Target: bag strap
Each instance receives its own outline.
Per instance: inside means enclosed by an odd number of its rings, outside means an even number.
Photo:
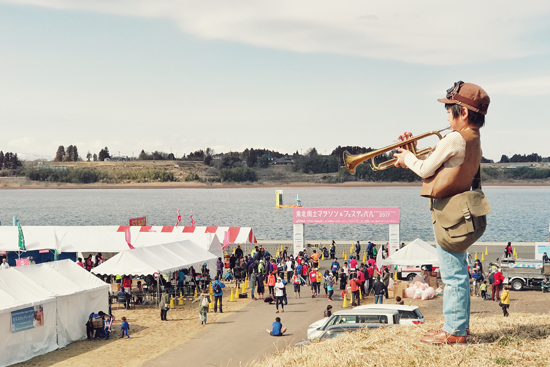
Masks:
[[[474,177],[474,178],[471,185],[472,190],[481,189],[481,175],[480,177],[481,163],[476,174]]]

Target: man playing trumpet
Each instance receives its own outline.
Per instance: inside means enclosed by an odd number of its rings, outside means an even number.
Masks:
[[[448,120],[453,131],[440,140],[429,155],[419,158],[407,150],[401,148],[394,154],[396,167],[409,168],[424,180],[421,195],[436,200],[453,196],[468,191],[480,166],[482,156],[479,130],[484,124],[490,99],[487,93],[477,85],[460,81],[447,90],[446,98],[437,100],[444,103],[448,113]],[[443,313],[445,322],[439,330],[428,331],[422,338],[423,342],[435,344],[465,343],[469,332],[470,310],[470,289],[466,250],[459,251],[439,242],[437,247],[442,280],[445,284],[443,304]],[[411,132],[406,132],[398,138],[405,140],[412,137]]]

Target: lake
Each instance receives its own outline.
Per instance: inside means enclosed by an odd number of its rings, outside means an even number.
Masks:
[[[0,220],[2,225],[12,225],[12,216],[17,216],[22,225],[44,226],[49,225],[77,226],[94,225],[127,225],[129,218],[147,216],[147,225],[176,225],[178,208],[181,212],[183,225],[190,225],[189,213],[192,209],[196,225],[239,226],[252,227],[258,240],[292,240],[292,209],[275,209],[275,188],[225,188],[220,189],[36,189],[0,190]],[[419,197],[420,187],[393,187],[296,187],[284,188],[284,204],[295,204],[298,193],[304,207],[331,206],[362,207],[400,207],[400,238],[404,241],[416,239],[433,240],[433,234],[427,199]],[[548,242],[550,213],[550,187],[502,187],[492,186],[483,188],[492,209],[488,219],[488,228],[481,240],[485,242]],[[320,240],[368,240],[383,241],[388,240],[388,225],[364,225],[354,224],[350,225],[306,225],[306,237],[307,241]]]

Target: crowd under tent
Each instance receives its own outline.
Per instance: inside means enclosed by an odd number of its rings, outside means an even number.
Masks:
[[[420,239],[416,239],[389,257],[383,260],[383,265],[416,266],[426,265],[439,266],[439,260],[436,248],[432,246]]]
[[[117,275],[142,276],[151,275],[157,273],[166,273],[193,266],[199,266],[206,263],[212,268],[216,263],[218,257],[190,240],[126,250],[121,252],[97,267],[92,269],[92,273],[102,275]]]
[[[0,366],[6,366],[28,360],[32,358],[58,349],[56,322],[56,296],[45,289],[15,269],[0,270]]]
[[[57,297],[56,303],[57,309],[57,345],[62,348],[75,341],[87,339],[85,324],[91,313],[101,311],[108,312],[109,306],[109,285],[99,279],[70,260],[63,260],[36,265],[17,267],[16,270]]]

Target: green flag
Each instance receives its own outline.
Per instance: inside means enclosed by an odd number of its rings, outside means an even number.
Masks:
[[[19,222],[18,223],[18,245],[20,250],[25,251],[26,251],[25,246],[25,242],[23,232]]]

